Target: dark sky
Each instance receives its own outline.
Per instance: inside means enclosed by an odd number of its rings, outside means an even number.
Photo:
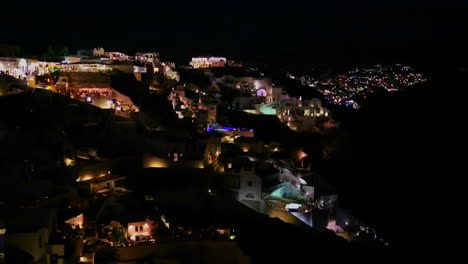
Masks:
[[[108,51],[159,50],[164,59],[176,61],[194,55],[219,55],[243,59],[250,58],[277,61],[288,61],[292,59],[298,63],[312,61],[322,62],[327,61],[348,63],[385,60],[426,60],[442,50],[448,54],[466,44],[454,39],[467,24],[463,17],[467,12],[467,1],[450,0],[435,4],[430,1],[414,0],[350,1],[298,1],[294,0],[284,1],[225,1],[130,0],[34,1],[25,0],[6,5],[2,12],[2,20],[6,21],[0,36],[0,43],[17,44],[26,52],[42,50],[50,44],[65,45],[72,49],[102,46]]]

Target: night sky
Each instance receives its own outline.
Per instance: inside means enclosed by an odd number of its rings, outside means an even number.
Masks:
[[[441,57],[453,56],[467,58],[466,53],[457,53],[465,44],[457,34],[467,24],[462,15],[466,9],[467,1],[445,1],[437,4],[422,0],[346,1],[221,1],[170,1],[152,0],[62,1],[53,0],[49,1],[18,1],[3,8],[2,17],[5,22],[0,39],[0,43],[19,45],[25,54],[40,52],[50,44],[67,46],[72,50],[102,46],[108,51],[123,51],[131,53],[140,50],[159,50],[163,58],[185,64],[190,55],[218,55],[247,60],[297,64],[307,64],[312,61],[317,63],[350,64],[404,61],[425,63]]]

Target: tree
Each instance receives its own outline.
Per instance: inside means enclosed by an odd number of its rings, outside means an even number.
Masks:
[[[51,76],[55,84],[57,82],[60,76],[60,69],[58,67],[54,67],[51,73]]]
[[[49,60],[55,57],[55,52],[54,48],[50,45],[49,45],[43,55],[44,59]]]
[[[119,243],[123,243],[127,241],[125,229],[119,222],[118,224],[114,225],[113,224],[112,233],[112,237],[114,242]]]
[[[49,45],[43,54],[43,58],[46,60],[52,60],[57,57],[63,56],[67,56],[69,55],[69,51],[67,47],[63,46],[57,46]]]
[[[67,47],[63,46],[65,47],[61,47],[59,50],[57,47],[58,51],[57,53],[58,55],[59,56],[67,56],[69,55],[69,51]]]

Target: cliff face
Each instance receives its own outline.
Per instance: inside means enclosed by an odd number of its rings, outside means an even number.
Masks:
[[[0,75],[0,96],[17,93],[27,88],[27,85],[25,80],[20,80],[12,77],[8,75]]]

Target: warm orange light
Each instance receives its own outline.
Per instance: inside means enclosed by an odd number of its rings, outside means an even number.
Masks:
[[[89,174],[82,176],[80,178],[81,181],[85,181],[93,179],[93,176]]]
[[[297,152],[297,156],[298,160],[301,160],[308,156],[308,154],[307,154],[301,150],[300,150]]]
[[[65,158],[64,161],[65,166],[73,166],[75,165],[75,161],[74,160],[69,158]]]

